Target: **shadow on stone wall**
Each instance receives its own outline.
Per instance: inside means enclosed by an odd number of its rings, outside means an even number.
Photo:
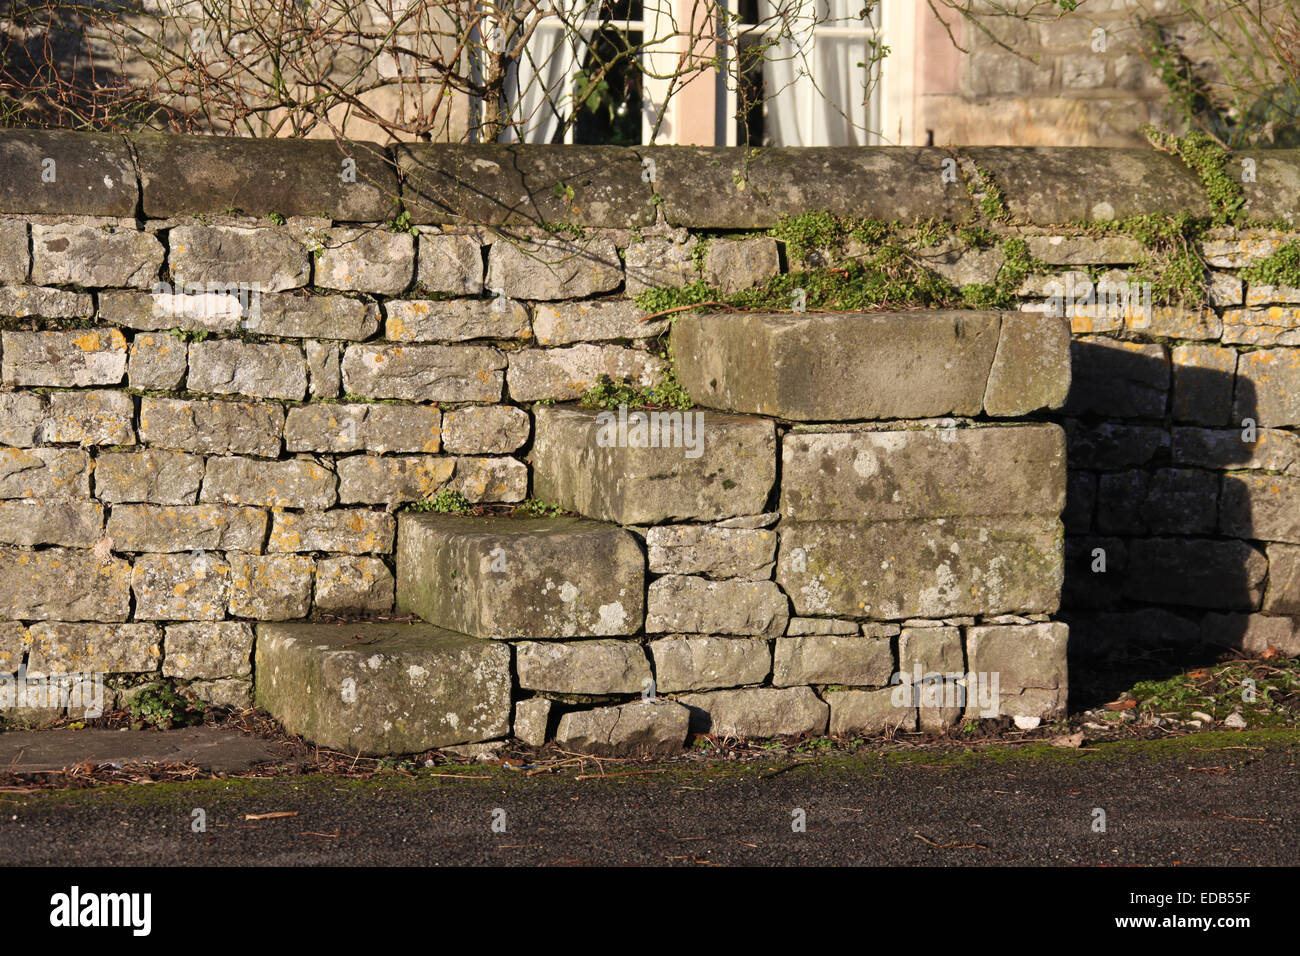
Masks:
[[[1295,625],[1290,618],[1259,619],[1268,567],[1264,549],[1256,539],[1249,488],[1226,473],[1260,466],[1260,428],[1251,443],[1250,424],[1257,421],[1255,387],[1248,379],[1214,369],[1180,368],[1176,388],[1171,388],[1169,358],[1161,346],[1076,341],[1072,346],[1073,384],[1063,416],[1070,466],[1066,513],[1066,561],[1061,617],[1071,625],[1070,656],[1072,709],[1095,708],[1139,680],[1161,679],[1192,666],[1209,664],[1243,650],[1257,655],[1268,646],[1269,624]]]

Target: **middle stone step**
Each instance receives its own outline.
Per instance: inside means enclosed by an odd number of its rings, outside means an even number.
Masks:
[[[483,638],[518,640],[632,635],[640,629],[644,618],[645,558],[636,536],[613,525],[582,518],[549,518],[471,517],[408,513],[399,516],[397,556],[397,604],[400,611],[413,612],[431,624]]]

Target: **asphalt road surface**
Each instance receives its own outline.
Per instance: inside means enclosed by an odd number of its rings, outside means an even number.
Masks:
[[[533,775],[505,768],[457,769],[469,779],[388,774],[363,781],[321,777],[205,781],[28,794],[0,793],[0,863],[26,865],[461,865],[714,864],[1127,865],[1296,865],[1300,858],[1300,733],[1288,732],[1107,745],[1088,750],[1041,753],[1000,749],[976,757],[926,754],[786,758],[765,764],[674,763],[648,767],[610,766],[606,779],[577,779],[574,773]],[[246,815],[294,814],[250,821]],[[207,829],[195,832],[199,809]]]

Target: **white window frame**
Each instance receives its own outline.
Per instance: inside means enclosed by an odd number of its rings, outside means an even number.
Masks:
[[[914,85],[917,10],[914,0],[881,0],[879,7],[880,26],[814,26],[814,38],[848,36],[879,37],[891,50],[881,63],[881,74],[872,91],[872,101],[868,106],[868,123],[878,128],[866,138],[871,145],[910,145],[915,142]],[[653,42],[653,38],[671,34],[680,14],[690,15],[691,0],[644,0],[642,19],[617,20],[584,19],[577,22],[580,29],[594,31],[611,24],[627,32],[641,32],[643,46]],[[795,78],[793,92],[803,142],[809,145],[839,145],[828,142],[817,87],[811,76],[799,76]],[[738,103],[735,85],[720,74],[714,78],[716,105],[720,105],[714,138],[717,145],[739,146],[735,118]],[[648,144],[659,119],[656,111],[666,99],[672,80],[642,76],[642,144]],[[648,72],[671,73],[681,53],[665,45],[665,49],[643,49],[641,55]],[[659,141],[664,144],[674,143],[673,131],[681,128],[680,115],[692,105],[682,95],[673,95],[664,108],[663,126],[670,134]],[[581,67],[568,44],[561,44],[555,54],[560,57],[564,75],[573,76]],[[537,25],[536,34],[567,30],[558,17],[547,17]],[[814,40],[808,60],[809,73],[816,74],[818,45]],[[563,141],[570,144],[574,141],[575,123],[567,122]]]

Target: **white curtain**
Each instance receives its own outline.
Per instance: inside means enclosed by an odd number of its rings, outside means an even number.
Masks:
[[[870,29],[870,23],[857,18],[864,5],[863,0],[759,0],[759,17],[778,42],[767,51],[764,66],[764,138],[769,144],[781,146],[866,145],[871,114],[866,95],[867,70],[857,64],[869,62],[866,36],[823,35],[815,27]]]
[[[540,24],[530,38],[525,50],[512,69],[506,83],[508,116],[519,123],[505,130],[500,137],[503,142],[550,143],[573,110],[573,78],[582,66],[593,29],[571,30],[559,21],[552,20]],[[595,19],[599,12],[599,0],[554,0],[539,7],[543,10],[553,10],[567,21],[588,16]]]

